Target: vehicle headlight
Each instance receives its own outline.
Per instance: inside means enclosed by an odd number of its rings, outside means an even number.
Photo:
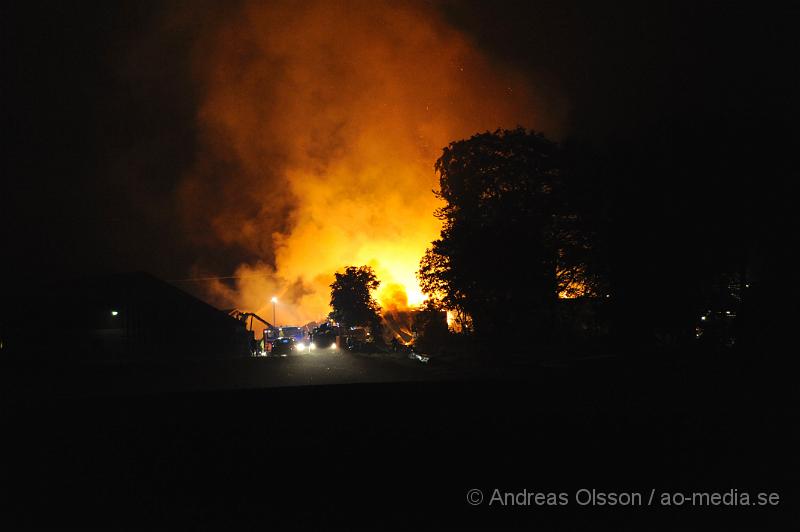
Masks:
[[[316,346],[312,341],[309,345],[309,349],[313,349],[312,350],[316,348]]]
[[[333,343],[332,345],[331,343],[330,349],[336,349],[336,347],[337,347],[335,343]]]
[[[298,343],[297,345],[297,349],[298,348],[301,350],[305,349],[305,344],[302,343]]]

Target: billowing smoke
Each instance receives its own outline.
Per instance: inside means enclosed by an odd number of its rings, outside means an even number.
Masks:
[[[370,0],[362,2],[320,2],[245,3],[198,46],[195,66],[204,93],[197,117],[202,133],[203,150],[181,187],[182,212],[194,238],[221,251],[240,248],[256,259],[239,267],[237,285],[212,284],[208,297],[219,306],[237,306],[272,318],[270,296],[279,296],[278,323],[305,323],[327,315],[332,274],[347,265],[372,265],[383,284],[377,298],[385,307],[396,308],[422,302],[414,272],[427,245],[439,235],[440,223],[432,214],[438,203],[432,192],[438,185],[432,166],[446,144],[484,130],[521,125],[553,132],[560,117],[542,101],[537,100],[531,81],[510,69],[493,64],[468,38],[448,25],[434,5]]]

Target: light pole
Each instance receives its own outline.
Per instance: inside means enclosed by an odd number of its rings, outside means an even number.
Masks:
[[[272,304],[273,308],[273,326],[277,328],[276,315],[276,309],[277,297],[273,296],[271,299]]]

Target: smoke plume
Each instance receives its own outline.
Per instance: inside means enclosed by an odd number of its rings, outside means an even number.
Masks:
[[[278,296],[277,322],[302,324],[326,316],[333,273],[348,265],[372,265],[383,284],[377,299],[389,309],[418,304],[423,300],[414,275],[426,246],[439,235],[440,223],[432,214],[438,203],[432,192],[438,185],[432,166],[446,144],[481,131],[520,125],[553,132],[560,117],[537,97],[531,81],[511,69],[496,65],[463,35],[453,28],[432,4],[372,1],[356,2],[318,2],[246,3],[221,21],[197,47],[195,70],[202,87],[202,102],[197,114],[203,149],[179,190],[183,216],[197,242],[220,250],[243,250],[253,259],[239,266],[235,287],[217,283],[209,287],[209,299],[219,306],[236,306],[272,317],[270,297]]]

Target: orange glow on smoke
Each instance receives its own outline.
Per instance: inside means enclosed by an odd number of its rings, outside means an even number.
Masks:
[[[208,247],[244,250],[255,259],[242,265],[237,273],[243,277],[233,290],[220,284],[211,287],[210,300],[219,306],[236,306],[271,316],[270,296],[279,295],[278,323],[303,323],[327,315],[333,273],[348,265],[372,265],[382,283],[377,296],[384,308],[401,308],[424,301],[414,274],[425,249],[439,234],[441,224],[432,213],[439,206],[431,191],[439,186],[432,166],[446,144],[484,130],[523,125],[551,132],[560,120],[553,108],[536,99],[529,79],[492,63],[465,36],[447,25],[429,4],[400,2],[321,2],[245,3],[239,13],[222,21],[214,35],[199,45],[196,65],[205,97],[198,115],[204,149],[180,190],[189,225],[201,219],[212,229],[192,232]]]

